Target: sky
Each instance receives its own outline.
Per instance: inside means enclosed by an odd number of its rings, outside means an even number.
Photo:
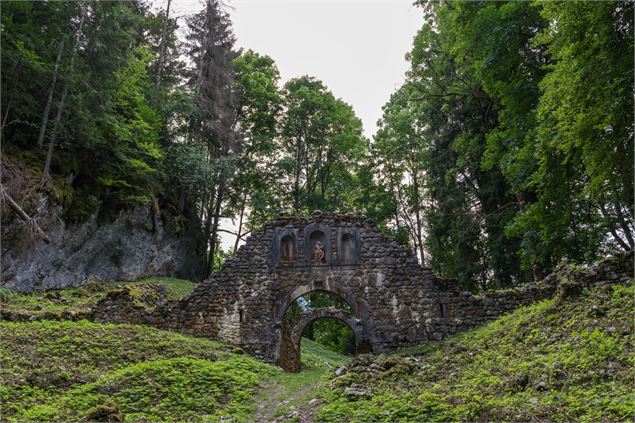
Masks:
[[[303,75],[310,75],[322,80],[335,95],[350,104],[363,122],[365,135],[370,138],[376,131],[376,122],[381,117],[382,107],[392,94],[403,82],[408,65],[404,56],[411,49],[413,38],[423,21],[422,10],[412,5],[412,0],[225,0],[237,40],[237,46],[271,56],[279,68],[283,83],[292,78]],[[201,0],[173,0],[172,10],[177,17],[199,11],[202,7]],[[164,7],[166,0],[155,0],[155,5]]]
[[[377,130],[376,124],[382,113],[382,107],[389,99],[391,94],[403,83],[408,65],[404,55],[410,51],[415,34],[423,22],[423,12],[408,0],[225,0],[237,40],[237,46],[271,56],[277,64],[283,83],[294,77],[305,75],[313,76],[323,81],[335,96],[350,104],[363,123],[365,135],[370,138]],[[198,11],[203,7],[201,0],[172,0],[172,16],[182,17]],[[234,244],[233,236],[224,235],[221,241],[224,249]],[[154,0],[156,7],[165,7],[166,0]],[[223,222],[223,228],[231,229],[231,222]],[[184,20],[179,19],[180,25],[184,25]]]

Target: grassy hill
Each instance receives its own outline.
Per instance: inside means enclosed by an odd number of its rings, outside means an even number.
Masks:
[[[518,310],[478,329],[456,335],[441,342],[430,343],[392,355],[358,357],[331,379],[330,390],[325,390],[326,405],[317,414],[318,420],[327,422],[466,421],[583,421],[591,422],[632,421],[635,413],[633,380],[635,364],[633,327],[633,286],[604,286],[559,303],[554,300],[547,300]]]
[[[249,401],[259,381],[274,371],[272,367],[241,353],[240,349],[218,342],[176,334],[138,325],[95,324],[87,321],[71,322],[42,321],[23,323],[0,322],[0,382],[0,396],[1,400],[0,419],[66,421],[77,420],[102,410],[109,410],[114,414],[125,414],[127,420],[176,420],[193,418],[215,420],[223,416],[234,416],[240,420],[254,411]]]
[[[313,397],[329,370],[341,365],[349,359],[308,340],[302,342],[304,370],[301,374],[288,374],[276,367],[261,362],[243,353],[241,349],[221,342],[188,336],[140,325],[101,324],[82,320],[77,321],[63,320],[71,311],[76,316],[85,313],[110,291],[124,285],[128,287],[161,284],[166,287],[168,298],[179,298],[190,292],[195,285],[190,282],[166,278],[150,278],[136,283],[94,283],[78,288],[22,294],[0,289],[0,307],[7,315],[31,318],[28,322],[0,321],[0,421],[68,421],[109,419],[132,421],[219,421],[230,418],[236,421],[268,420],[291,412]]]
[[[136,325],[99,324],[84,320],[68,321],[37,320],[22,322],[0,321],[0,421],[82,421],[104,419],[134,421],[259,421],[389,422],[400,421],[631,421],[635,410],[633,384],[635,362],[633,326],[633,286],[612,285],[586,291],[562,301],[548,300],[520,309],[482,327],[452,337],[388,355],[348,357],[338,355],[309,340],[302,339],[303,372],[291,375],[244,354],[237,346]],[[109,284],[28,295],[0,291],[0,307],[41,320],[47,312],[62,319],[66,310],[85,310],[113,287]],[[193,288],[186,282],[171,280],[150,280],[140,283],[165,283],[172,299],[183,295]]]

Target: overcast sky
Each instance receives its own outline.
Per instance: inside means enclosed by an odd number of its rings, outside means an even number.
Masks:
[[[391,95],[403,82],[408,65],[404,57],[411,48],[413,38],[423,22],[421,10],[413,6],[410,0],[225,0],[233,23],[233,29],[237,39],[237,46],[271,56],[279,68],[283,83],[292,78],[303,75],[310,75],[322,80],[335,95],[350,104],[363,122],[365,135],[370,138],[376,132],[376,122],[381,116],[381,109]],[[199,11],[202,7],[202,0],[172,0],[172,16],[183,16]],[[223,248],[233,247],[234,237],[223,234],[221,240]],[[156,6],[165,8],[166,0],[154,0]],[[226,221],[221,224],[226,229],[233,228],[231,222]],[[180,25],[184,25],[184,20],[179,19]]]
[[[363,121],[366,136],[370,137],[376,130],[376,122],[381,116],[381,108],[393,91],[402,84],[407,66],[404,56],[411,48],[413,38],[423,21],[421,9],[412,6],[412,0],[226,0],[237,40],[237,46],[271,56],[280,70],[283,82],[291,78],[308,74],[322,80],[334,94],[353,106],[356,113]],[[173,10],[177,17],[196,12],[202,8],[201,0],[173,0]],[[154,0],[157,6],[164,6],[167,0]]]

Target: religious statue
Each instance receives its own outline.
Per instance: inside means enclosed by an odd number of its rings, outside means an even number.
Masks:
[[[317,241],[314,247],[313,255],[313,259],[312,261],[320,263],[324,261],[325,255],[324,249],[323,245],[321,241]]]

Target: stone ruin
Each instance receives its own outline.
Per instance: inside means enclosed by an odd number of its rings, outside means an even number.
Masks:
[[[308,217],[282,216],[255,230],[234,257],[228,259],[222,267],[184,299],[170,302],[161,299],[153,309],[131,302],[125,292],[109,295],[91,314],[93,320],[104,322],[127,322],[149,324],[162,328],[237,344],[260,359],[277,364],[292,372],[300,368],[300,341],[304,328],[313,321],[324,318],[338,319],[348,325],[355,335],[357,351],[380,353],[419,344],[426,340],[439,340],[449,335],[484,323],[523,305],[552,296],[572,281],[579,281],[580,288],[609,283],[627,283],[633,279],[633,252],[606,260],[595,268],[575,267],[575,274],[568,274],[570,267],[565,266],[539,283],[531,283],[515,289],[486,292],[478,296],[462,290],[455,281],[436,278],[430,269],[420,266],[415,256],[382,233],[372,221],[357,214],[330,214],[318,212]],[[350,305],[350,313],[334,308],[318,308],[305,310],[293,327],[285,323],[285,312],[299,297],[315,291],[332,293]]]
[[[284,216],[269,222],[252,234],[236,255],[225,262],[223,268],[198,286],[190,296],[166,310],[158,320],[168,327],[192,334],[223,340],[240,345],[254,355],[267,361],[277,363],[287,370],[296,370],[299,365],[299,339],[305,326],[318,318],[332,318],[341,320],[350,326],[356,338],[357,350],[361,352],[382,352],[421,342],[429,337],[426,327],[426,319],[437,317],[435,278],[431,271],[420,267],[415,257],[385,235],[369,220],[359,215],[322,214],[318,212],[309,217]],[[285,327],[283,320],[286,310],[297,298],[315,291],[325,291],[338,296],[349,304],[352,316],[345,315],[341,310],[329,309],[312,310],[292,328]]]
[[[426,340],[439,340],[449,334],[479,325],[519,306],[554,295],[557,284],[529,284],[520,289],[491,292],[476,296],[462,290],[455,281],[437,279],[430,269],[420,266],[415,256],[386,235],[370,220],[358,214],[336,214],[317,212],[308,217],[282,216],[255,230],[235,256],[227,260],[222,268],[201,284],[187,298],[158,309],[147,323],[161,327],[238,344],[257,357],[279,365],[287,370],[298,370],[300,365],[299,343],[304,327],[316,319],[331,318],[340,320],[350,326],[356,338],[357,351],[380,353],[418,344]],[[308,309],[294,327],[285,326],[284,315],[290,305],[300,297],[315,291],[330,292],[347,302],[352,312],[351,316],[337,309]]]

